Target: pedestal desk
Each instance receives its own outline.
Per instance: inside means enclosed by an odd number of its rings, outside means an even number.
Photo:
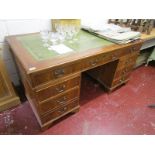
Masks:
[[[59,54],[54,51],[51,51],[44,47],[40,37],[39,33],[22,35],[15,36],[11,36],[7,37],[7,41],[14,56],[19,69],[22,81],[24,85],[26,91],[26,95],[40,125],[43,129],[47,127],[52,124],[52,122],[69,113],[78,111],[80,107],[79,102],[80,93],[81,73],[88,70],[88,73],[102,84],[110,91],[127,82],[129,79],[130,74],[134,65],[140,49],[143,42],[142,40],[138,40],[132,43],[127,44],[123,45],[118,45],[93,35],[81,30],[76,39],[78,40],[72,42],[66,41],[63,43],[74,50],[66,54]]]

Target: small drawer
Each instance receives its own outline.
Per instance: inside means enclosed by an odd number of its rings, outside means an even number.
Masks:
[[[125,62],[125,64],[120,67],[119,66],[119,70],[124,70],[122,69],[131,70],[132,69],[135,63],[135,60],[130,60],[132,61]]]
[[[123,54],[127,53],[126,54],[128,53],[129,54],[133,53],[138,52],[140,51],[141,45],[137,44],[135,45],[134,45],[127,47],[123,48],[122,51],[123,53],[121,54],[125,53]]]
[[[120,77],[125,76],[129,74],[130,74],[131,70],[132,72],[133,66],[134,65],[132,65],[127,67],[120,69],[122,70],[118,70],[115,74],[114,79],[115,82],[115,79],[122,78]]]
[[[139,55],[133,55],[127,59],[124,63],[124,65],[128,67],[128,66],[132,66],[136,63],[137,57]]]
[[[115,54],[114,54],[111,52],[105,54],[102,54],[100,57],[101,61],[104,63],[110,62],[112,58],[114,59],[115,58]]]
[[[135,61],[137,58],[139,54],[139,52],[136,52],[129,54],[127,58],[126,57],[126,61],[130,60],[131,62],[131,60]]]
[[[132,58],[133,59],[129,59],[124,63],[124,67],[125,65],[126,67],[129,66],[133,66],[135,64],[136,60],[134,57],[134,59]]]
[[[67,104],[69,104],[67,103],[71,101],[71,100],[79,98],[79,89],[78,87],[74,89],[71,89],[71,90],[64,93],[62,93],[62,94],[52,98],[52,99],[47,100],[49,101],[45,101],[39,104],[40,111],[41,115],[47,112],[63,106]]]
[[[135,52],[140,51],[141,45],[142,44],[135,44],[137,45],[133,45],[133,46],[128,49],[130,49],[130,53],[131,53]]]
[[[66,91],[67,90],[80,85],[80,76],[78,76],[71,79],[68,79],[63,82],[59,83],[55,85],[51,85],[40,90],[36,92],[36,94],[38,101],[43,101],[55,95],[60,94]]]
[[[114,51],[109,54],[110,56],[110,61],[114,61],[118,59],[119,59],[119,58],[121,54],[121,50],[116,50],[118,51]]]
[[[93,56],[95,57],[91,57],[84,60],[84,65],[83,63],[84,67],[85,68],[93,68],[97,66],[101,63],[101,57],[99,56]]]
[[[134,45],[130,46],[117,50],[117,52],[122,59],[123,57],[126,58],[131,54],[138,53],[140,50],[140,45],[138,44],[139,45]]]
[[[70,74],[72,74],[76,72],[80,71],[81,67],[81,63],[79,62],[75,62],[77,63],[72,63],[63,65],[56,67],[51,68],[53,69],[44,70],[46,71],[41,71],[37,73],[34,73],[31,75],[30,76],[32,83],[32,85],[33,87],[41,85],[49,82],[53,80],[61,78]]]
[[[126,56],[121,57],[118,64],[118,68],[121,69],[127,66],[130,66],[135,64],[138,54],[139,53],[131,53],[133,54],[129,54]]]
[[[47,123],[48,121],[55,120],[65,115],[69,112],[71,112],[71,110],[77,108],[75,107],[79,108],[79,101],[77,100],[75,100],[73,101],[67,105],[64,106],[58,109],[57,109],[54,111],[43,116],[42,117],[41,119],[42,123]]]
[[[119,79],[118,78],[123,76],[129,73],[130,73],[131,69],[132,71],[132,65],[131,67],[127,67],[117,71],[115,74],[115,79]]]
[[[90,68],[90,69],[100,65],[105,64],[110,61],[111,61],[111,56],[112,58],[111,53],[105,53],[92,57],[86,58],[83,62],[83,68],[88,69],[86,68]]]

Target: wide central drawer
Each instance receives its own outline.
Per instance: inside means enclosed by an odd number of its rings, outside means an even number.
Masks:
[[[132,71],[134,64],[133,62],[132,64],[131,64],[127,66],[125,66],[121,68],[118,70],[117,71],[115,74],[115,79],[123,75],[130,73]]]
[[[139,46],[135,45],[137,46],[131,46],[124,48],[123,48],[109,52],[100,54],[95,56],[90,56],[92,57],[87,58],[83,61],[82,65],[84,69],[91,69],[100,65],[105,64],[109,62],[117,60],[121,58],[122,56],[122,58],[125,57],[125,59],[130,55],[131,60],[133,56],[134,58],[136,54],[137,55],[138,52],[136,51],[139,50]],[[124,61],[123,59],[122,61]]]
[[[53,110],[60,107],[65,105],[69,103],[67,102],[69,102],[74,99],[78,99],[79,97],[79,87],[77,87],[75,88],[70,90],[66,92],[61,94],[62,95],[57,95],[57,96],[52,98],[49,100],[43,102],[39,104],[39,107],[41,115],[45,113]]]

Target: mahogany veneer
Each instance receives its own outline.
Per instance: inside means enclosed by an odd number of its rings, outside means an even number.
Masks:
[[[77,112],[79,109],[80,86],[81,74],[82,72],[87,71],[92,77],[96,79],[102,84],[110,91],[125,83],[129,80],[129,76],[135,63],[137,57],[143,42],[142,40],[138,40],[129,44],[121,45],[114,44],[98,48],[72,54],[66,55],[62,55],[53,59],[52,58],[47,60],[39,61],[35,60],[27,51],[16,38],[18,36],[11,36],[6,38],[7,39],[20,71],[21,77],[26,90],[26,95],[36,116],[41,127],[45,128],[52,124],[52,122],[67,114],[71,112]]]

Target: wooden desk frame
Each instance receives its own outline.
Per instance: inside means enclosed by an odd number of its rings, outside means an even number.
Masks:
[[[7,37],[7,41],[14,56],[19,69],[22,81],[24,85],[26,91],[26,95],[35,114],[38,121],[42,129],[45,129],[51,125],[54,121],[67,114],[71,112],[77,112],[80,107],[79,103],[80,93],[80,87],[81,73],[88,70],[88,73],[102,84],[110,91],[125,83],[129,80],[129,76],[135,63],[136,59],[138,55],[143,42],[142,40],[135,41],[135,42],[123,45],[119,45],[115,44],[108,46],[95,49],[91,49],[87,51],[83,52],[77,52],[77,54],[71,55],[66,54],[56,58],[43,61],[35,61],[32,57],[20,43],[16,38],[18,36],[11,36]]]

